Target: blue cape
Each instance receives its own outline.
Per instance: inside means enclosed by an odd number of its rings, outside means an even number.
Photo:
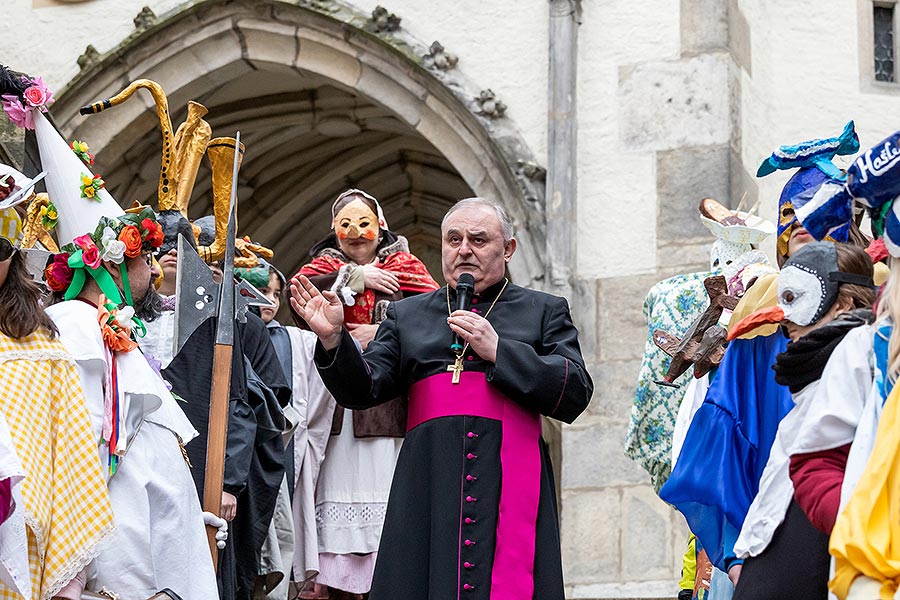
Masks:
[[[777,355],[785,350],[788,341],[780,331],[772,335],[732,341],[702,404],[692,420],[681,452],[670,477],[660,492],[660,497],[677,508],[685,517],[691,530],[705,548],[710,559],[718,569],[726,570],[726,559],[733,556],[732,548],[750,505],[754,498],[780,421],[794,405],[788,388],[775,383],[772,369]]]

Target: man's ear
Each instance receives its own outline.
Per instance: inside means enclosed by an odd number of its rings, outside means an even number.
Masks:
[[[106,269],[112,278],[117,287],[121,290],[122,288],[122,278],[120,269],[118,264],[111,261],[103,261],[101,264],[102,268]],[[127,257],[125,260],[128,261]]]
[[[506,244],[505,248],[504,257],[505,261],[508,262],[510,261],[517,247],[517,243],[515,238],[511,238]]]

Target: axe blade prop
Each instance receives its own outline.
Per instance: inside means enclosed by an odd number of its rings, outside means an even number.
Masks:
[[[247,311],[250,306],[255,306],[261,308],[275,308],[275,304],[265,296],[254,286],[250,284],[245,280],[241,280],[239,284],[236,284],[235,307],[236,319],[241,323],[246,323],[247,319]]]
[[[229,405],[235,321],[236,317],[245,319],[246,306],[260,301],[249,291],[246,302],[240,287],[234,284],[234,261],[237,213],[237,179],[239,164],[240,132],[233,141],[235,150],[225,254],[222,265],[223,277],[222,284],[215,284],[208,266],[181,235],[178,241],[178,258],[176,281],[175,352],[176,356],[193,332],[209,318],[217,317],[213,362],[212,385],[210,395],[203,510],[219,516],[221,512],[225,451]],[[216,528],[207,525],[208,542],[214,565],[217,564]],[[243,306],[243,314],[238,310]]]
[[[175,329],[173,356],[177,356],[190,337],[200,325],[217,314],[221,286],[215,282],[208,266],[183,236],[179,234],[177,254]]]
[[[237,214],[237,184],[240,156],[240,132],[237,132],[234,141],[234,156],[225,254],[222,267],[223,279],[219,289],[216,336],[213,357],[213,369],[210,402],[203,505],[205,511],[220,516],[223,487],[224,466],[228,420],[235,320],[235,307],[234,260]],[[218,552],[215,527],[207,525],[208,541],[213,563],[217,567]]]

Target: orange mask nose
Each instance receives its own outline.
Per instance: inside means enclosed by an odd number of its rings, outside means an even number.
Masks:
[[[731,341],[764,325],[780,323],[784,318],[784,313],[781,306],[775,306],[763,309],[750,314],[737,323],[734,327],[730,329],[727,336],[727,340]]]

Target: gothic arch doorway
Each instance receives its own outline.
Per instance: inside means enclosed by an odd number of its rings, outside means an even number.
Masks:
[[[508,118],[491,121],[473,113],[472,90],[460,86],[461,77],[428,70],[419,64],[426,48],[362,30],[366,17],[332,1],[302,3],[329,7],[325,12],[275,0],[190,2],[128,38],[96,64],[83,70],[59,95],[53,111],[59,128],[72,139],[86,139],[97,152],[97,165],[120,202],[153,201],[160,162],[158,123],[149,98],[136,99],[98,115],[82,118],[78,107],[114,95],[134,79],[145,77],[159,82],[167,91],[173,124],[183,122],[188,99],[207,105],[214,136],[231,135],[239,129],[247,148],[240,176],[239,231],[276,250],[276,263],[288,272],[305,262],[308,248],[328,231],[330,200],[349,186],[364,188],[381,200],[391,227],[409,237],[413,250],[439,275],[439,228],[441,215],[457,199],[475,194],[496,199],[507,207],[516,222],[521,247],[509,270],[518,283],[540,286],[544,276],[542,184],[524,177],[522,165],[534,162]],[[208,170],[205,164],[197,180],[190,209],[192,218],[211,212]]]

